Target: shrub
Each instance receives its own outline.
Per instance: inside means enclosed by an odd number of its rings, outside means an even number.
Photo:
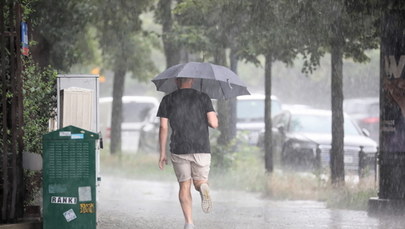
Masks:
[[[227,146],[222,146],[213,144],[212,149],[212,163],[210,177],[210,181],[216,188],[231,189],[236,189],[250,191],[265,191],[265,181],[264,156],[262,151],[258,147],[248,144],[246,133],[239,133],[235,139]]]
[[[32,153],[42,154],[42,136],[48,132],[50,118],[54,117],[56,109],[56,73],[52,68],[40,69],[37,64],[33,62],[31,58],[24,59],[23,82],[23,89],[24,99],[23,103],[24,109],[24,138],[24,151]],[[31,171],[25,171],[24,177],[25,183],[25,206],[32,202],[41,186],[42,182],[42,177],[41,172]]]

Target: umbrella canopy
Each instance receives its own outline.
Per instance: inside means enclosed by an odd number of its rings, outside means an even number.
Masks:
[[[156,86],[157,90],[163,92],[170,93],[177,90],[176,78],[194,78],[193,88],[207,94],[213,99],[224,99],[235,97],[241,95],[250,95],[245,85],[234,72],[227,68],[226,67],[209,63],[197,62],[190,62],[183,64],[179,64],[171,67],[156,76],[152,81]]]

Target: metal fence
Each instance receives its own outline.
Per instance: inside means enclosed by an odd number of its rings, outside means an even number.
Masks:
[[[20,37],[21,11],[21,7],[19,1],[9,0],[0,0],[0,99],[0,117],[1,121],[0,132],[0,197],[1,210],[0,219],[0,224],[14,222],[23,216],[23,192],[24,188],[23,181],[22,161],[23,141],[23,109],[22,70],[21,51],[20,47],[21,41]]]

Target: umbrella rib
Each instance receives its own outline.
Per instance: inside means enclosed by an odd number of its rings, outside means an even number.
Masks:
[[[214,75],[214,80],[218,83],[220,88],[222,92],[222,98],[218,98],[220,99],[225,98],[225,99],[227,98],[225,94],[225,92],[221,85],[220,80],[216,78],[216,75],[214,70],[211,64],[211,69],[210,69],[212,72],[213,77]]]
[[[222,94],[225,99],[227,99],[223,88],[222,87],[219,80],[216,81],[218,82],[220,89],[221,87]]]

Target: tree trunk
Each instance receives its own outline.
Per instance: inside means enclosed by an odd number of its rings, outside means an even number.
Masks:
[[[345,180],[344,161],[344,133],[343,98],[343,48],[344,42],[341,27],[341,15],[338,13],[337,19],[332,28],[334,36],[331,43],[331,63],[332,67],[331,80],[331,99],[332,121],[332,143],[330,155],[331,177],[332,184],[338,186],[344,185]]]
[[[218,107],[217,108],[218,117],[219,121],[219,126],[218,128],[220,132],[220,136],[218,138],[218,144],[223,146],[227,146],[236,135],[236,123],[232,123],[232,119],[231,116],[232,109],[230,100],[220,99],[219,99],[217,103]],[[223,49],[218,49],[215,55],[214,60],[215,64],[226,66],[226,55],[224,47]]]
[[[172,6],[172,0],[160,0],[159,2],[159,6],[161,11],[162,29],[163,35],[162,39],[163,43],[165,56],[166,60],[166,68],[176,65],[180,63],[181,54],[180,49],[174,42],[170,40],[170,34],[172,31],[173,22],[171,4]]]
[[[401,86],[405,81],[405,9],[389,9],[387,8],[381,20],[381,44],[380,101],[380,130],[379,175],[379,190],[378,197],[381,199],[391,199],[392,204],[398,204],[404,206],[398,200],[404,201],[405,197],[405,184],[404,180],[405,176],[405,108],[404,103],[405,99],[405,95]],[[387,1],[387,4],[393,4],[394,1]]]
[[[266,172],[271,173],[273,170],[273,162],[272,141],[272,131],[271,108],[271,97],[272,91],[271,93],[272,81],[272,64],[273,58],[271,53],[268,53],[265,57],[265,138],[264,142],[265,154],[265,166]]]
[[[237,119],[237,99],[235,98],[230,98],[229,100],[228,98],[229,110],[229,114],[228,112],[229,118],[229,132],[231,139],[235,138],[235,137],[237,133],[236,125]],[[238,72],[238,58],[234,49],[232,49],[230,53],[230,68],[233,72],[237,74]]]
[[[14,222],[23,216],[24,187],[22,162],[21,158],[23,150],[23,110],[22,101],[23,97],[22,84],[22,67],[21,52],[19,48],[20,40],[20,33],[19,29],[21,21],[21,12],[20,3],[12,1],[8,1],[0,0],[0,65],[1,89],[2,93],[0,97],[1,120],[2,124],[0,129],[1,131],[0,149],[1,155],[0,159],[1,165],[0,172],[1,176],[0,185],[1,194],[0,201],[1,209],[0,224],[5,223]]]
[[[1,104],[2,112],[2,130],[1,155],[2,159],[1,176],[1,188],[2,192],[1,201],[1,211],[0,224],[6,222],[8,218],[7,216],[9,211],[9,189],[10,185],[8,179],[9,175],[8,171],[9,171],[8,153],[10,149],[8,137],[9,137],[9,127],[8,118],[9,114],[7,94],[9,90],[9,86],[8,79],[6,71],[7,71],[6,62],[8,66],[8,64],[9,60],[7,60],[8,56],[5,55],[8,41],[3,34],[6,30],[4,9],[5,9],[5,0],[0,0],[0,65],[0,72],[2,91],[1,99],[2,105]]]
[[[121,153],[121,133],[122,129],[121,126],[123,119],[122,96],[123,98],[124,90],[125,78],[126,70],[122,68],[117,68],[114,72],[113,95],[112,109],[111,120],[111,139],[110,150],[111,154]]]

